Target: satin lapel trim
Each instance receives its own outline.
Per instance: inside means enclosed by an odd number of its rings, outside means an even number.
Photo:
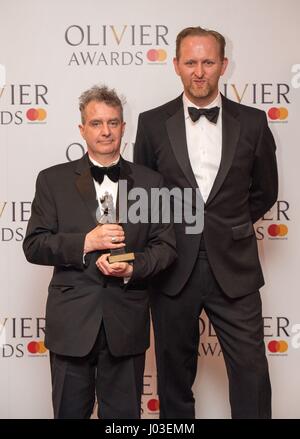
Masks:
[[[92,177],[90,171],[88,162],[85,156],[82,160],[82,162],[80,161],[76,171],[79,174],[76,180],[76,186],[87,208],[90,213],[94,223],[98,224],[96,217],[96,212],[99,207],[96,198],[96,193]]]
[[[184,118],[184,113],[183,106],[181,103],[179,110],[172,116],[166,121],[166,125],[169,138],[171,145],[177,161],[183,172],[190,184],[192,188],[198,188],[198,186],[189,160],[187,144],[186,137],[186,132]]]
[[[220,189],[232,164],[233,159],[236,149],[240,133],[240,124],[237,112],[231,111],[230,102],[226,102],[223,97],[222,120],[222,150],[220,166],[212,188],[206,203],[207,206],[211,202],[216,195]]]
[[[127,190],[125,203],[122,203],[126,212],[119,212],[119,202],[120,190],[119,192],[120,185],[120,181],[119,184],[117,199],[117,216],[123,228],[125,235],[125,244],[128,239],[126,241],[126,237],[137,236],[138,223],[134,225],[134,230],[130,230],[130,223],[128,219],[128,211],[130,207],[135,201],[135,200],[132,201],[128,200],[128,194],[130,190],[134,188],[134,181],[132,177],[132,171],[130,166],[128,162],[122,158],[120,158],[120,180],[124,180],[127,181]],[[131,249],[126,249],[126,251],[131,251]],[[126,221],[123,219],[126,218]]]

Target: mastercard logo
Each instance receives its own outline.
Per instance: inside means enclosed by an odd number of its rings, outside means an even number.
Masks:
[[[279,341],[273,340],[268,343],[268,348],[269,352],[274,353],[283,353],[287,351],[288,349],[288,344],[286,341],[282,340]]]
[[[34,341],[30,341],[32,342],[28,343],[27,348],[28,352],[32,354],[44,354],[47,350],[47,348],[45,346],[43,341],[38,341],[40,342]]]
[[[159,411],[159,400],[157,399],[150,399],[147,404],[147,406],[148,410],[154,412]]]
[[[151,62],[162,62],[166,60],[167,56],[167,52],[163,49],[150,49],[147,53],[147,59]]]
[[[288,116],[288,112],[287,108],[283,107],[278,107],[280,108],[274,107],[273,107],[268,110],[268,117],[272,120],[285,120]]]
[[[282,237],[286,236],[288,232],[288,228],[285,224],[281,224],[277,225],[278,224],[273,224],[268,227],[268,234],[272,237]]]
[[[32,122],[41,122],[45,120],[47,116],[47,111],[41,108],[35,109],[36,108],[31,108],[27,110],[26,115],[27,119]]]

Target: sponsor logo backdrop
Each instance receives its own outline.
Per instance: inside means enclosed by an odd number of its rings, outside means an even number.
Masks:
[[[115,89],[127,99],[125,107],[126,132],[123,145],[125,157],[131,160],[138,113],[176,97],[182,90],[180,81],[173,71],[172,59],[174,54],[176,34],[185,26],[198,25],[219,30],[227,37],[227,53],[231,62],[220,89],[227,96],[236,101],[263,109],[266,113],[278,146],[280,189],[278,202],[255,227],[266,283],[262,291],[265,326],[265,339],[273,388],[273,410],[275,418],[299,418],[300,299],[297,291],[299,234],[296,230],[300,219],[299,196],[299,164],[300,61],[298,44],[300,33],[298,20],[300,9],[299,0],[289,0],[284,4],[278,0],[253,1],[235,0],[219,1],[189,0],[175,5],[173,0],[145,2],[136,0],[108,3],[103,0],[87,0],[83,3],[70,0],[50,1],[29,0],[25,1],[1,2],[0,29],[0,272],[1,285],[0,304],[0,418],[52,418],[49,355],[43,344],[45,300],[52,268],[29,265],[25,260],[21,247],[29,216],[37,173],[42,169],[57,163],[80,158],[86,151],[77,127],[79,122],[78,97],[82,91],[96,83],[105,83]],[[194,386],[198,418],[230,418],[227,381],[222,354],[215,333],[203,314],[200,319],[199,372]],[[157,418],[159,411],[157,397],[155,361],[152,345],[147,355],[143,403],[143,418]]]

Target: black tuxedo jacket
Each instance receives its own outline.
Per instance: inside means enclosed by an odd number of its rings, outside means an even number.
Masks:
[[[257,244],[253,224],[270,209],[276,200],[278,187],[274,139],[268,126],[265,113],[263,111],[235,103],[222,96],[222,153],[220,167],[208,199],[204,206],[204,238],[209,261],[217,281],[226,294],[231,297],[238,297],[257,291],[264,283],[262,272],[258,257]],[[156,170],[162,174],[168,187],[197,188],[197,183],[189,160],[186,137],[182,95],[177,98],[159,107],[140,114],[134,152],[134,161]],[[175,224],[178,259],[172,266],[163,273],[164,281],[160,283],[162,291],[169,295],[176,295],[183,289],[191,273],[198,254],[201,235],[189,235],[185,233],[185,224]]]
[[[149,310],[147,288],[147,281],[172,263],[176,257],[174,231],[170,224],[132,223],[123,224],[127,250],[135,252],[134,271],[129,284],[124,284],[123,279],[107,278],[97,269],[95,262],[101,252],[92,252],[87,255],[85,265],[83,261],[83,251],[85,235],[97,225],[96,217],[97,203],[94,185],[90,172],[87,156],[79,160],[55,166],[42,171],[37,178],[36,192],[32,207],[32,212],[23,246],[26,257],[32,263],[54,266],[53,276],[50,283],[46,311],[46,346],[55,353],[72,356],[84,356],[92,349],[103,318],[109,347],[115,356],[130,355],[144,352],[149,345]],[[150,187],[160,187],[163,179],[159,174],[141,166],[120,159],[120,179],[127,180],[128,190],[137,187],[144,188],[149,195]]]

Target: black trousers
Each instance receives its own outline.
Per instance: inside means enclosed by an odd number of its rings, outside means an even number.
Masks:
[[[52,399],[55,419],[89,419],[94,407],[96,394],[98,402],[98,417],[106,419],[139,419],[141,411],[141,396],[143,388],[143,379],[145,359],[145,354],[123,357],[115,357],[110,353],[107,343],[104,326],[102,325],[93,349],[87,356],[78,358],[50,353],[52,384]]]
[[[158,390],[160,401],[160,418],[195,418],[195,404],[192,388],[197,370],[198,349],[199,343],[199,320],[200,312],[204,309],[213,326],[221,346],[226,366],[229,383],[229,390],[232,418],[271,418],[271,389],[263,335],[263,325],[261,299],[258,291],[254,293],[238,299],[231,299],[222,292],[211,270],[207,257],[206,252],[202,250],[196,263],[192,275],[183,291],[178,296],[172,297],[153,292],[151,296],[151,305],[155,336],[155,341],[158,377]]]

